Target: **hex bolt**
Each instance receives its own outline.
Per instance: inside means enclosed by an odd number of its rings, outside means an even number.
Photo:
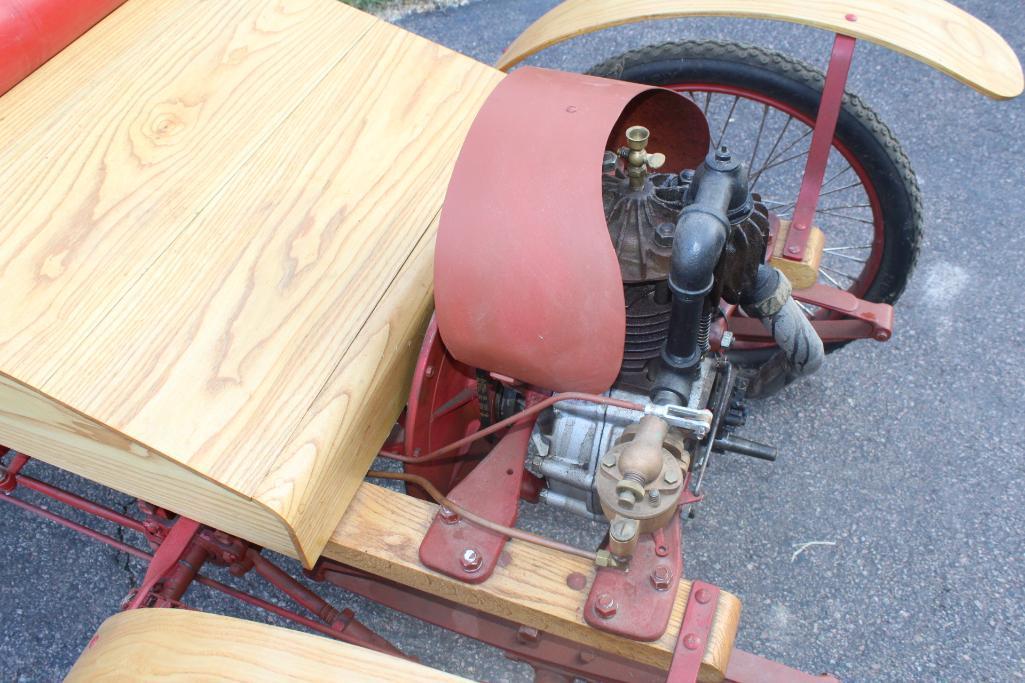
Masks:
[[[616,466],[616,456],[611,453],[605,455],[604,459],[602,460],[602,464],[606,467],[610,468]]]
[[[657,565],[652,570],[650,578],[655,589],[659,591],[667,591],[671,587],[673,580],[673,573],[670,567],[663,565]]]
[[[518,628],[517,637],[518,641],[523,644],[531,644],[539,642],[540,632],[535,628],[523,625]]]
[[[483,563],[483,559],[480,553],[475,548],[466,548],[463,552],[460,561],[465,572],[474,572],[480,569]]]
[[[717,149],[715,153],[715,157],[716,161],[724,162],[728,162],[732,160],[732,156],[727,147],[726,146],[722,146]]]
[[[617,605],[613,597],[607,593],[603,593],[598,595],[595,601],[594,606],[596,612],[602,619],[609,619],[616,615]]]
[[[733,332],[729,331],[725,331],[722,335],[720,346],[723,350],[727,350],[732,347],[735,339]]]
[[[675,485],[679,480],[679,476],[675,469],[668,469],[664,475],[664,480],[667,484],[671,485]]]

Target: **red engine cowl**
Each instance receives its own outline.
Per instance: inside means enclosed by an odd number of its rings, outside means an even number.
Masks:
[[[624,350],[625,310],[621,272],[604,217],[601,173],[604,151],[625,145],[625,130],[636,123],[651,129],[650,149],[667,154],[669,171],[697,166],[708,150],[709,128],[701,110],[685,97],[663,89],[529,67],[517,70],[499,85],[482,108],[472,126],[455,167],[442,212],[435,258],[435,295],[438,325],[445,344],[456,360],[550,390],[601,393],[610,387],[618,374]]]

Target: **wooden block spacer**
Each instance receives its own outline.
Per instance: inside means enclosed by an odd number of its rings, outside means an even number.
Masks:
[[[806,244],[804,257],[800,262],[784,258],[783,254],[791,224],[789,220],[779,219],[778,227],[772,242],[772,256],[770,263],[787,277],[794,289],[805,289],[817,284],[819,269],[825,245],[825,235],[818,227],[811,227],[809,236]]]

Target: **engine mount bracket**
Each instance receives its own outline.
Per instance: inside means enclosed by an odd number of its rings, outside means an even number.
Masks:
[[[648,642],[659,639],[667,628],[683,571],[681,526],[679,514],[673,514],[670,522],[664,527],[652,533],[641,534],[636,550],[626,570],[612,567],[598,569],[584,608],[585,621],[594,628],[632,639]]]
[[[514,526],[517,517],[519,497],[524,476],[524,464],[534,421],[526,421],[512,428],[482,461],[447,496],[452,502],[488,520],[504,526]],[[472,584],[481,583],[490,577],[499,562],[507,537],[469,522],[445,508],[440,508],[420,545],[419,558],[424,565],[461,581]]]

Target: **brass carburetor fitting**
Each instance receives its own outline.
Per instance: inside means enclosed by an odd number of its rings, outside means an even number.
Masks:
[[[620,155],[627,160],[626,169],[630,182],[631,187],[636,190],[643,188],[648,174],[648,169],[657,169],[664,165],[666,158],[664,154],[658,153],[647,153],[646,146],[650,137],[650,133],[648,129],[642,126],[631,126],[626,132],[628,146],[620,150]]]
[[[597,490],[604,514],[611,521],[608,551],[617,558],[628,558],[633,555],[640,534],[652,532],[665,526],[676,512],[690,458],[684,447],[682,435],[676,430],[671,431],[666,421],[659,417],[649,415],[627,428],[615,445],[603,456],[598,469]]]

